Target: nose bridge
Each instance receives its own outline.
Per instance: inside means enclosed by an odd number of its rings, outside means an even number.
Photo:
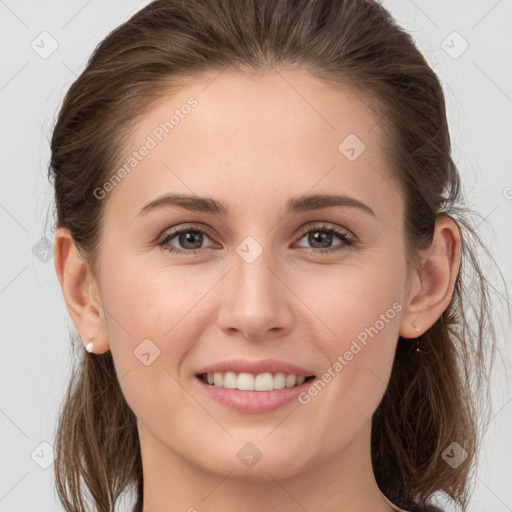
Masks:
[[[250,337],[261,337],[277,331],[286,331],[292,326],[292,318],[291,311],[288,305],[289,300],[286,296],[286,288],[276,276],[278,264],[270,248],[265,248],[252,237],[247,237],[238,245],[233,253],[232,260],[233,269],[229,276],[229,296],[222,297],[222,306],[219,315],[219,323],[223,329],[239,331]]]

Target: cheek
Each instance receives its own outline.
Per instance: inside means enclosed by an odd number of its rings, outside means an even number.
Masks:
[[[391,373],[399,330],[399,321],[403,307],[400,301],[402,287],[401,276],[393,262],[381,258],[380,265],[369,265],[336,271],[326,271],[324,275],[318,274],[305,282],[298,292],[310,310],[307,316],[310,322],[310,331],[316,335],[317,345],[321,349],[325,363],[322,374],[316,376],[322,381],[318,387],[318,395],[322,394],[327,401],[332,400],[332,410],[340,413],[340,419],[344,415],[360,415],[360,419],[371,415],[382,397]],[[325,335],[319,336],[320,331]]]
[[[200,331],[204,326],[198,320],[202,307],[198,300],[206,294],[211,285],[209,279],[192,279],[184,275],[185,267],[173,269],[172,275],[168,269],[144,271],[144,264],[134,269],[123,261],[106,276],[104,283],[102,297],[109,343],[117,374],[128,400],[151,395],[156,387],[169,396],[175,392],[171,375],[180,378],[181,363],[201,335]],[[130,387],[129,381],[136,383],[135,388]]]
[[[344,445],[371,417],[382,399],[391,373],[399,330],[399,320],[402,307],[400,300],[400,283],[396,282],[397,275],[385,270],[385,265],[380,265],[380,272],[356,270],[340,274],[338,279],[316,279],[318,293],[310,293],[304,300],[322,321],[310,314],[309,318],[317,327],[311,331],[316,334],[317,344],[322,352],[325,364],[315,383],[300,398],[310,415],[318,419],[318,423],[325,429],[323,436],[328,437],[337,445]],[[320,327],[326,336],[318,336]],[[319,443],[318,449],[321,453],[324,447]],[[306,296],[305,288],[302,293]],[[323,321],[328,327],[323,326]]]
[[[180,378],[181,364],[200,336],[201,322],[196,321],[201,308],[197,301],[211,286],[206,279],[191,283],[189,279],[180,279],[180,271],[174,270],[172,274],[168,271],[144,271],[144,264],[136,269],[122,263],[108,274],[108,278],[104,280],[102,299],[106,315],[106,324],[111,351],[118,379],[127,403],[138,417],[146,421],[150,418],[165,425],[171,425],[175,432],[184,426],[173,416],[167,418],[168,411],[161,403],[176,403],[185,404],[189,398],[177,382]]]
[[[204,279],[194,278],[185,266],[177,267],[171,271],[167,268],[151,268],[142,262],[137,263],[121,262],[108,276],[104,283],[103,303],[110,316],[107,321],[113,332],[120,333],[123,340],[129,337],[135,342],[153,335],[155,343],[160,344],[179,328],[200,298],[208,289],[208,282]],[[114,335],[112,341],[115,345],[118,341],[118,336]]]
[[[307,307],[304,312],[311,323],[310,328],[317,331],[321,329],[326,331],[327,335],[322,343],[327,352],[334,356],[347,347],[351,340],[358,339],[363,342],[370,329],[374,339],[383,340],[394,339],[398,331],[398,320],[400,315],[403,284],[399,270],[392,263],[381,259],[379,264],[369,263],[365,265],[340,268],[327,267],[324,271],[312,273],[306,280],[303,275],[293,286],[294,291]],[[377,334],[372,327],[377,328]]]

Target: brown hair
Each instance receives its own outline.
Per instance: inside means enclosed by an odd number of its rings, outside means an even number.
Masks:
[[[378,2],[367,0],[155,0],[109,34],[96,48],[86,67],[66,95],[53,132],[49,175],[54,179],[57,225],[68,228],[95,277],[103,210],[108,202],[97,200],[93,191],[106,182],[121,160],[122,148],[136,120],[146,113],[153,101],[202,73],[226,69],[255,73],[281,67],[298,66],[331,86],[352,90],[374,107],[392,170],[405,198],[405,240],[411,265],[416,262],[417,251],[431,244],[436,215],[449,215],[463,232],[462,263],[449,307],[420,339],[423,354],[415,352],[413,343],[400,338],[388,388],[372,419],[372,458],[376,480],[384,496],[403,507],[426,503],[436,491],[443,491],[464,508],[469,498],[469,479],[482,433],[478,411],[488,400],[479,393],[488,379],[495,343],[489,293],[491,288],[481,269],[476,248],[483,247],[470,221],[471,210],[463,209],[458,172],[452,158],[443,91],[439,80],[416,47],[413,40]],[[112,512],[121,494],[134,484],[142,501],[142,468],[136,418],[123,397],[110,353],[89,356],[76,338],[80,351],[65,398],[56,435],[55,477],[59,497],[66,511],[84,511],[83,484],[88,489],[98,511]],[[441,456],[453,441],[464,447],[469,457],[454,469]]]

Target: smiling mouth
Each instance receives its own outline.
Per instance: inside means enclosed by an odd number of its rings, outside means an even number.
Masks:
[[[308,376],[299,376],[292,374],[287,374],[282,372],[253,374],[245,372],[233,372],[230,371],[226,372],[202,373],[196,376],[204,383],[213,387],[228,389],[234,389],[244,391],[259,391],[263,392],[296,387],[310,381],[316,377],[314,375]]]

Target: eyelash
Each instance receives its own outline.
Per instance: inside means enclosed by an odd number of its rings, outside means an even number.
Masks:
[[[336,253],[347,249],[355,245],[355,239],[345,231],[328,225],[323,223],[319,223],[312,226],[307,230],[303,232],[298,241],[311,232],[316,231],[332,233],[339,237],[343,243],[339,246],[331,248],[323,249],[314,248],[306,249],[306,252],[314,254],[326,254]],[[170,248],[167,244],[171,240],[182,233],[193,232],[205,234],[213,241],[215,241],[208,231],[204,229],[200,229],[191,225],[192,226],[186,226],[163,235],[158,242],[158,246],[169,252],[177,255],[196,256],[202,253],[209,248],[192,249],[187,250],[174,247]]]

